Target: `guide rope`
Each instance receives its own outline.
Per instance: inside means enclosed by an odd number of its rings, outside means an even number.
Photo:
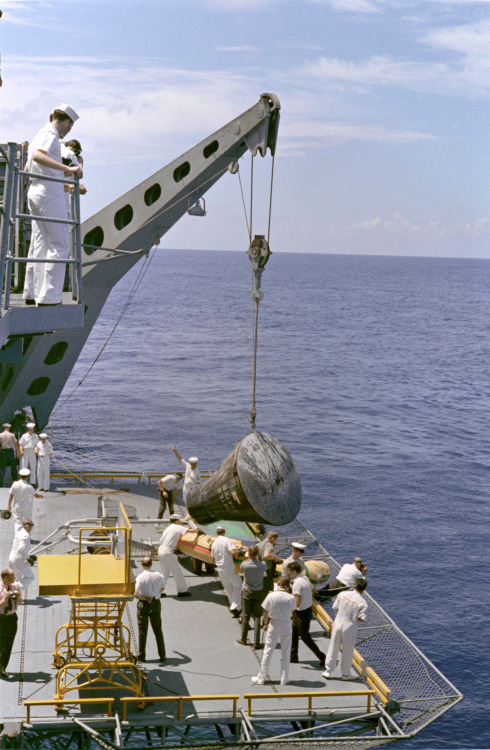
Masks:
[[[156,252],[157,246],[152,246],[153,253],[147,256],[130,291],[118,317],[113,327],[104,343],[92,363],[76,386],[61,403],[56,406],[52,414],[54,414],[61,409],[74,394],[83,383],[88,376],[107,346],[135,296],[141,283],[148,270]]]

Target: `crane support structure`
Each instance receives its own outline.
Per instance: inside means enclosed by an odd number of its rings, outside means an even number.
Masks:
[[[83,280],[84,321],[82,329],[57,331],[23,337],[22,348],[16,347],[17,356],[10,361],[2,361],[0,373],[0,421],[11,418],[17,409],[31,407],[39,428],[45,426],[67,380],[112,288],[165,234],[188,210],[200,202],[203,195],[227,172],[236,172],[236,162],[248,151],[265,156],[268,149],[274,156],[278,130],[280,103],[275,94],[263,94],[256,104],[81,224]]]

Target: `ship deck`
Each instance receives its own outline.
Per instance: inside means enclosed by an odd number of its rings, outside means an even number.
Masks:
[[[124,699],[133,694],[123,690],[72,690],[73,705],[59,713],[54,710],[57,671],[52,665],[56,630],[70,619],[70,597],[61,593],[38,596],[37,578],[29,588],[25,604],[19,612],[19,627],[8,669],[11,679],[0,681],[0,722],[7,727],[26,727],[26,701],[47,701],[51,703],[31,706],[28,728],[40,731],[73,731],[73,719],[87,722],[99,731],[123,737],[126,730],[159,731],[160,740],[175,731],[174,741],[180,743],[183,730],[186,744],[194,744],[188,734],[189,726],[214,725],[221,743],[253,736],[272,736],[325,722],[356,722],[368,745],[372,744],[380,715],[390,739],[406,736],[402,726],[395,724],[386,709],[386,704],[372,688],[372,682],[352,669],[352,681],[341,681],[338,669],[328,681],[322,677],[320,663],[301,641],[298,664],[290,665],[290,685],[280,686],[280,651],[274,655],[266,685],[258,686],[251,683],[251,677],[258,673],[262,651],[238,644],[240,625],[230,614],[226,597],[216,575],[195,575],[189,557],[179,556],[191,594],[188,598],[177,598],[173,577],[169,579],[162,603],[162,617],[167,659],[160,667],[154,636],[149,627],[146,663],[142,664],[144,702],[139,704]],[[156,546],[160,534],[155,527],[158,504],[156,484],[124,483],[124,487],[106,481],[105,485],[89,490],[62,483],[34,503],[32,547],[70,519],[96,518],[100,513],[101,497],[135,509],[138,520],[149,523],[133,523],[133,575],[141,571],[139,560],[146,544]],[[13,535],[13,520],[0,524],[0,566],[6,568]],[[136,603],[134,599],[125,606],[124,621],[129,629],[133,654],[138,653]],[[328,635],[321,622],[313,619],[311,632],[323,652],[328,648]],[[78,698],[100,698],[106,696],[116,699],[107,719],[106,707],[99,704],[79,704]],[[441,689],[440,703],[444,707],[462,697]],[[9,489],[0,489],[0,507],[6,507]],[[66,539],[51,552],[66,554],[69,545]],[[250,531],[243,527],[243,538],[251,544]],[[149,704],[147,698],[174,698]],[[269,729],[275,724],[282,725],[282,729]],[[434,704],[429,704],[427,711],[433,712]],[[238,530],[234,523],[232,537]]]

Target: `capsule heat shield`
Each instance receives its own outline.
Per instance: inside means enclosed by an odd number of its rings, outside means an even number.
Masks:
[[[187,497],[187,508],[190,515],[199,523],[205,524],[220,520],[237,520],[251,522],[259,522],[276,526],[284,525],[295,519],[300,509],[302,493],[299,475],[290,454],[278,440],[266,433],[254,432],[243,438],[222,463],[212,477],[205,482],[194,487]]]

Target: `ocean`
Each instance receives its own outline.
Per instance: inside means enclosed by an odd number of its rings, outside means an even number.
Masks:
[[[276,436],[291,452],[302,478],[303,500],[300,518],[340,564],[359,554],[368,565],[369,592],[418,647],[464,695],[466,699],[403,746],[409,748],[489,748],[490,726],[487,716],[488,692],[488,574],[490,366],[490,262],[486,260],[273,253],[263,274],[258,336],[257,429]],[[252,401],[252,321],[251,268],[246,253],[157,250],[128,309],[94,367],[86,374],[121,313],[141,269],[138,265],[115,287],[48,424],[58,468],[140,470],[178,469],[172,450],[174,443],[184,456],[198,455],[202,469],[215,468],[250,430],[249,417]]]

